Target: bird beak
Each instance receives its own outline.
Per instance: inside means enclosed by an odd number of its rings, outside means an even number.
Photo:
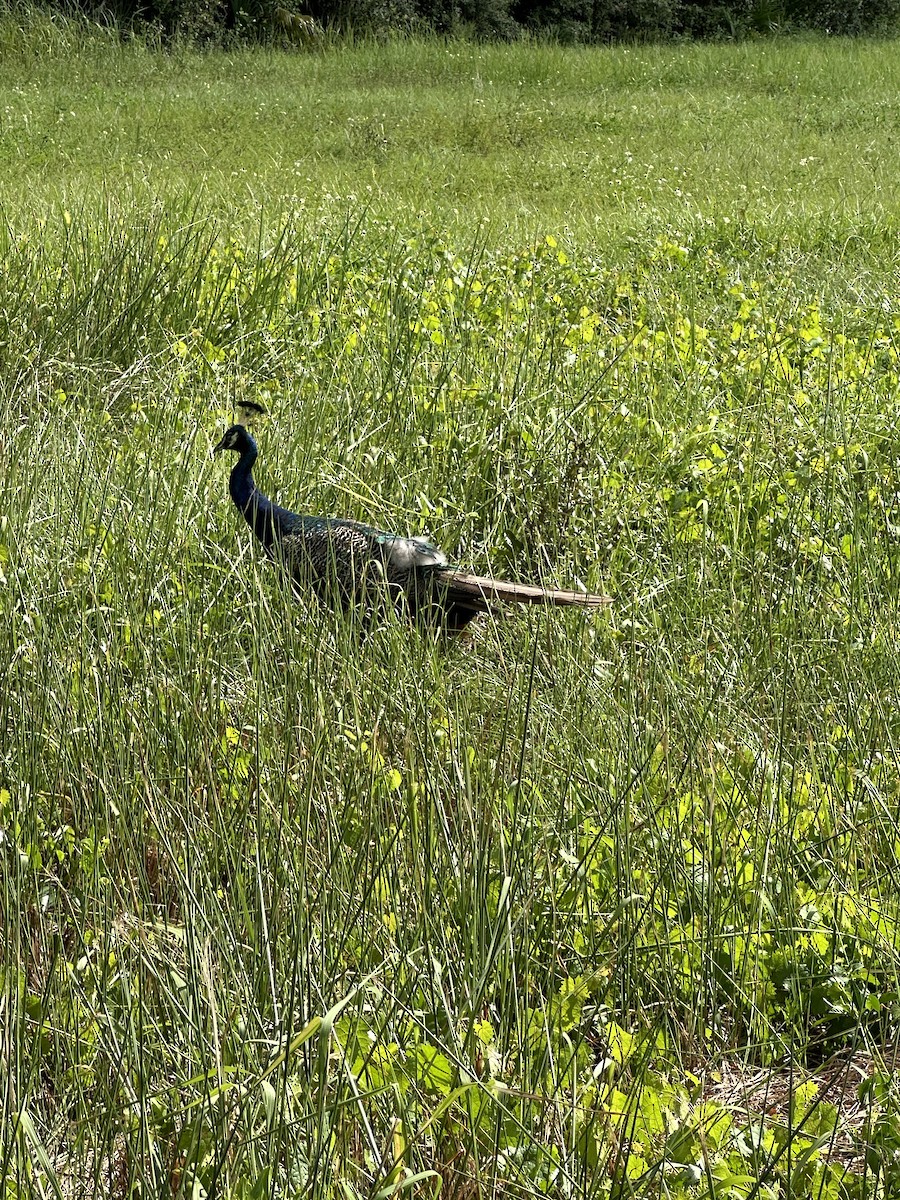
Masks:
[[[214,455],[226,449],[224,437],[212,450],[211,454]]]

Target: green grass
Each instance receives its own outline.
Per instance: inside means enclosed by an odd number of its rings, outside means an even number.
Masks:
[[[101,31],[30,17],[0,30],[0,202],[18,214],[58,203],[79,206],[99,190],[140,199],[181,196],[186,186],[204,193],[208,206],[235,213],[302,203],[316,211],[366,203],[394,221],[423,213],[444,228],[467,232],[474,218],[488,223],[494,237],[565,229],[618,250],[630,238],[645,239],[661,223],[692,227],[698,217],[750,224],[808,247],[826,235],[836,249],[881,242],[897,228],[900,157],[900,72],[894,43],[812,40],[673,48],[635,47],[604,51],[408,42],[335,46],[322,55],[250,50],[231,53],[154,53]]]
[[[813,42],[578,53],[543,47],[338,46],[322,56],[170,54],[34,20],[25,34],[0,24],[6,226],[0,238],[0,1106],[0,1173],[8,1196],[368,1196],[421,1195],[887,1199],[896,1193],[898,953],[898,260],[891,190],[893,47]],[[613,592],[609,613],[510,614],[449,652],[393,621],[365,639],[351,621],[295,600],[251,543],[209,449],[248,397],[274,414],[258,424],[260,485],[289,506],[431,536],[473,570]],[[636,162],[621,191],[561,180],[553,163],[580,155],[601,175]],[[516,95],[537,120],[524,150],[499,136]],[[380,149],[346,131],[379,128],[390,96],[392,140]],[[221,155],[199,188],[196,154],[216,129]],[[312,184],[301,192],[278,165],[302,158]],[[480,78],[485,143],[468,143]],[[73,122],[48,118],[65,91]]]

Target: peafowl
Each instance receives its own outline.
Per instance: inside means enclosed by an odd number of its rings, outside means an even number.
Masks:
[[[460,631],[478,614],[490,612],[494,603],[596,607],[612,602],[606,596],[560,591],[466,574],[451,566],[443,552],[423,538],[404,538],[349,520],[299,515],[278,506],[257,489],[251,472],[258,455],[256,441],[240,423],[229,428],[212,453],[233,450],[240,456],[230,475],[229,489],[233,501],[269,554],[282,563],[296,585],[311,585],[320,600],[343,608],[358,603],[370,608],[387,595],[409,616],[452,633]]]

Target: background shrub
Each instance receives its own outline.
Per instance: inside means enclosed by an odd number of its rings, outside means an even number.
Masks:
[[[79,0],[78,10],[92,18],[112,19],[128,29],[157,30],[165,37],[202,42],[229,35],[265,41],[284,29],[276,14],[285,11],[314,18],[323,28],[337,32],[386,36],[398,33],[433,33],[443,36],[467,35],[483,39],[511,40],[525,33],[569,44],[621,41],[657,41],[683,37],[695,39],[732,38],[751,33],[810,30],[841,35],[893,32],[900,28],[900,0],[717,0],[451,0],[291,0],[284,6],[276,0]],[[48,8],[71,12],[71,3],[49,0]]]

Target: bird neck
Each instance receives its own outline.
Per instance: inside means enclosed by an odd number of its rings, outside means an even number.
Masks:
[[[244,450],[230,475],[229,488],[233,502],[242,513],[256,535],[266,547],[271,546],[274,538],[274,507],[269,499],[256,487],[252,474],[252,469],[258,454],[255,444],[251,444]]]

